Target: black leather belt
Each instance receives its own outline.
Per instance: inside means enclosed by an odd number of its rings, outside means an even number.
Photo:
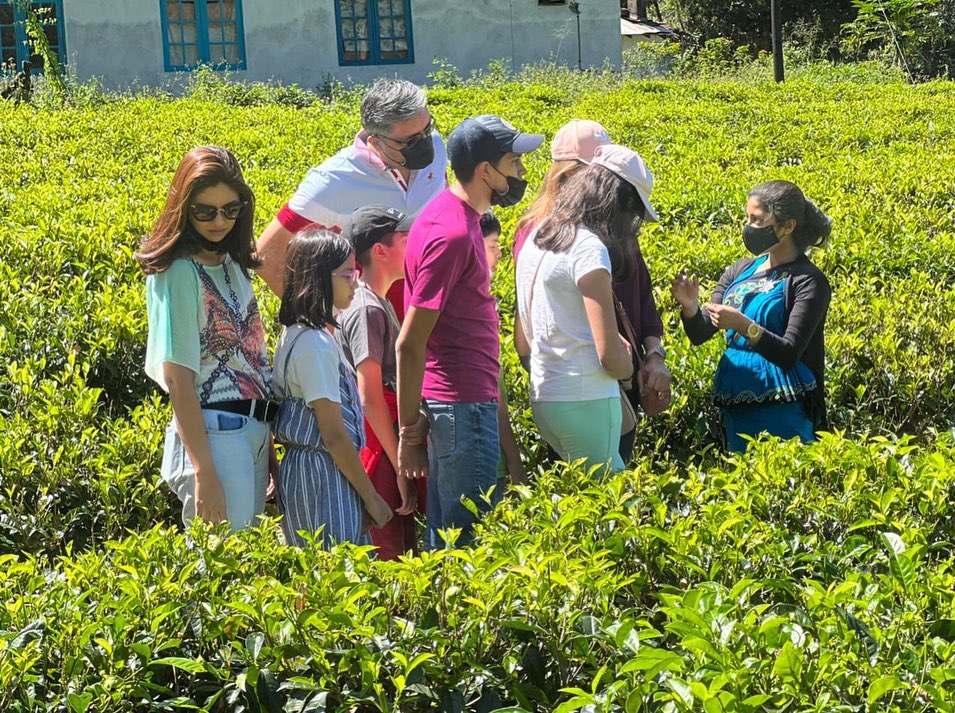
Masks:
[[[277,402],[266,400],[247,399],[226,401],[203,404],[201,408],[205,410],[218,410],[245,416],[267,423],[271,423],[277,415],[279,406]]]

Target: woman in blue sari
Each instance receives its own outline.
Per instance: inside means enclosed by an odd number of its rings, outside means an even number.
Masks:
[[[799,437],[804,443],[813,440],[815,432],[826,428],[824,377],[824,327],[832,292],[825,274],[806,257],[807,249],[823,245],[831,233],[831,220],[791,182],[772,181],[758,186],[749,193],[743,235],[744,246],[754,255],[726,268],[709,302],[699,305],[699,282],[682,274],[675,276],[670,289],[680,306],[683,326],[692,344],[700,345],[721,330],[725,332],[726,348],[715,374],[713,388],[728,449],[737,453],[746,450],[746,436],[755,437],[764,432],[785,439]]]

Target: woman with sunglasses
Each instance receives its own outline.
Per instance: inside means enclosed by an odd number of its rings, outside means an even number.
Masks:
[[[228,520],[233,530],[244,528],[264,509],[271,451],[269,421],[277,407],[271,401],[270,375],[263,328],[249,273],[259,265],[253,254],[254,197],[232,153],[217,147],[198,147],[186,154],[174,175],[164,207],[150,234],[144,238],[136,257],[147,276],[148,337],[145,372],[169,393],[175,419],[166,431],[162,476],[182,502],[184,524],[197,517],[212,523]]]
[[[284,326],[274,358],[276,390],[283,399],[275,425],[276,439],[287,447],[277,480],[277,499],[287,544],[306,547],[309,536],[318,534],[318,541],[326,548],[343,541],[370,545],[369,526],[382,527],[394,516],[386,501],[378,494],[362,463],[359,453],[365,444],[364,418],[355,372],[331,332],[339,327],[334,314],[348,308],[355,294],[358,274],[353,246],[344,236],[314,226],[297,233],[289,243],[279,319]]]

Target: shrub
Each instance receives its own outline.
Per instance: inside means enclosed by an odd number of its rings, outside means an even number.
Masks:
[[[443,550],[396,562],[374,564],[362,548],[340,547],[331,552],[291,549],[277,542],[274,521],[227,539],[200,527],[191,532],[196,541],[158,527],[62,561],[51,571],[36,560],[4,557],[0,591],[7,604],[0,611],[0,703],[9,711],[149,709],[379,711],[412,710],[698,710],[758,711],[798,704],[826,709],[951,710],[955,622],[950,618],[952,505],[946,495],[953,485],[955,451],[949,438],[920,453],[908,441],[859,444],[830,435],[812,447],[768,442],[706,469],[658,462],[601,481],[576,468],[549,471],[488,518],[473,549]]]
[[[952,287],[953,86],[943,81],[910,87],[873,65],[802,68],[777,87],[759,58],[737,73],[706,80],[636,80],[611,71],[575,72],[544,65],[514,76],[498,71],[430,90],[431,110],[445,133],[467,115],[492,111],[548,137],[570,117],[600,118],[614,139],[640,150],[657,178],[653,201],[663,220],[640,235],[665,327],[676,391],[673,409],[641,427],[633,470],[601,481],[572,467],[544,470],[488,518],[477,548],[442,551],[395,564],[374,563],[363,550],[297,551],[280,545],[273,522],[226,540],[204,530],[178,533],[177,509],[157,482],[162,433],[170,408],[141,372],[146,331],[143,279],[131,255],[161,206],[169,178],[183,153],[196,144],[216,143],[234,150],[258,196],[260,233],[310,167],[348,143],[356,130],[359,88],[336,88],[329,98],[284,101],[278,88],[198,84],[190,96],[107,97],[100,103],[0,106],[0,356],[0,599],[0,710],[494,710],[758,710],[791,706],[832,710],[951,710],[953,646],[950,497],[955,448],[946,433],[955,419],[955,293]],[[673,273],[689,268],[711,289],[723,268],[744,254],[739,233],[746,190],[769,177],[793,179],[835,219],[832,243],[814,255],[835,288],[827,335],[829,402],[833,432],[811,448],[769,441],[731,459],[715,451],[709,385],[721,348],[717,340],[693,350],[683,336],[666,286]],[[527,406],[527,383],[510,346],[514,300],[512,264],[505,258],[495,279],[513,417],[532,471],[544,458]],[[256,283],[270,340],[276,337],[275,298]],[[545,150],[527,158],[532,187],[549,166]],[[505,236],[511,236],[521,208],[500,211]]]

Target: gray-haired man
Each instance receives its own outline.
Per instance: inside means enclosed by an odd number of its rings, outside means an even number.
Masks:
[[[447,156],[444,144],[428,110],[424,91],[414,83],[398,79],[384,79],[375,83],[365,96],[361,108],[361,129],[352,144],[309,171],[295,193],[262,234],[257,245],[258,256],[264,261],[259,273],[274,292],[282,296],[286,249],[292,236],[303,228],[313,224],[340,232],[355,210],[369,204],[382,204],[411,217],[416,216],[430,200],[446,187]],[[396,289],[400,316],[401,284]]]

